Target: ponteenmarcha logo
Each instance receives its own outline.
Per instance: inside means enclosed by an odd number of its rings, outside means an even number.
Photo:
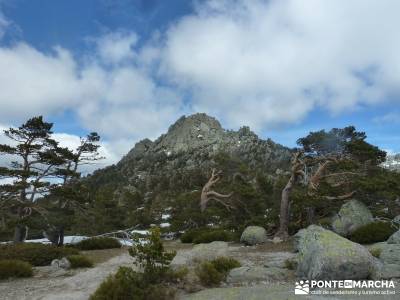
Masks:
[[[309,281],[307,280],[304,281],[302,280],[300,281],[296,281],[295,286],[295,294],[298,295],[308,295],[309,293]]]

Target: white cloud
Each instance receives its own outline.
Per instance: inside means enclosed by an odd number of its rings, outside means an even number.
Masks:
[[[2,108],[0,116],[2,122],[17,125],[29,116],[41,114],[47,115],[68,109],[76,113],[82,126],[89,131],[98,131],[105,141],[111,157],[121,157],[138,139],[146,137],[154,138],[162,132],[181,114],[194,111],[206,112],[218,117],[231,128],[245,124],[259,130],[285,124],[299,124],[314,108],[322,108],[336,115],[391,100],[396,106],[400,97],[400,40],[398,36],[400,1],[391,0],[344,0],[328,1],[318,0],[224,1],[198,1],[195,12],[178,20],[164,32],[156,32],[150,41],[137,42],[140,38],[134,31],[120,30],[91,39],[94,49],[79,61],[70,50],[57,47],[51,52],[42,52],[23,42],[0,48],[0,104]],[[0,36],[3,22],[0,14]]]
[[[356,109],[360,106],[383,102],[393,95],[399,95],[400,67],[400,39],[396,31],[400,24],[397,12],[400,8],[400,1],[372,1],[356,0],[352,1],[286,0],[256,1],[209,1],[199,5],[196,13],[179,21],[168,31],[163,59],[163,71],[181,86],[192,91],[195,97],[193,107],[216,114],[234,126],[247,123],[257,128],[299,121],[317,106],[335,113]]]
[[[104,62],[113,64],[122,62],[131,59],[135,58],[135,53],[133,49],[138,39],[137,35],[132,32],[126,32],[118,31],[106,34],[95,40],[98,50],[100,57]]]
[[[51,113],[67,107],[74,106],[79,99],[81,93],[76,71],[76,64],[69,52],[58,47],[53,54],[45,54],[24,43],[19,43],[13,46],[0,48],[0,69],[3,70],[0,74],[0,105],[2,108],[0,111],[0,117],[2,121],[10,121],[21,120],[34,115],[41,114]]]

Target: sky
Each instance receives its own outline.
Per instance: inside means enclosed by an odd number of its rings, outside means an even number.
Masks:
[[[229,0],[167,0],[58,0],[0,0],[0,129],[20,125],[30,117],[40,115],[53,122],[58,139],[67,146],[77,146],[80,137],[94,130],[102,136],[102,154],[108,158],[98,167],[117,162],[139,140],[145,138],[155,139],[182,115],[203,112],[218,118],[225,129],[237,129],[244,125],[250,126],[261,138],[268,138],[292,148],[297,139],[311,131],[354,125],[358,130],[367,132],[368,141],[390,152],[400,152],[400,20],[400,1],[394,0]],[[7,141],[0,136],[0,144]]]

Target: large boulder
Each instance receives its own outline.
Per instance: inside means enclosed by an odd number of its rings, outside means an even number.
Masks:
[[[342,206],[337,215],[333,218],[332,225],[332,229],[337,233],[343,236],[347,236],[359,228],[374,221],[372,214],[368,208],[361,202],[356,200],[350,200]]]
[[[283,281],[287,280],[290,276],[292,272],[288,271],[290,270],[274,267],[267,267],[269,268],[257,266],[253,267],[244,266],[244,267],[235,268],[230,271],[226,281],[229,283],[243,283],[248,282],[255,283],[253,282]]]
[[[363,279],[368,278],[373,267],[374,258],[366,248],[361,245],[348,240],[331,231],[315,225],[311,225],[306,229],[300,230],[295,236],[295,249],[299,252],[298,257],[298,261],[297,274],[300,278],[304,278],[320,280],[349,279]]]
[[[176,268],[184,266],[189,266],[205,261],[210,261],[218,257],[227,256],[228,252],[228,243],[220,241],[216,241],[206,244],[199,244],[194,246],[192,250],[184,250],[178,251],[177,255],[174,258],[171,263],[171,267]]]
[[[395,264],[400,265],[400,244],[387,244],[383,246],[379,257],[382,262],[388,264]]]
[[[247,245],[253,245],[265,243],[267,240],[266,230],[262,227],[258,226],[248,226],[243,232],[239,241]]]
[[[371,279],[376,280],[385,279],[400,278],[400,265],[398,264],[392,264],[384,263],[378,259],[375,259],[374,267],[371,273]]]
[[[382,279],[400,278],[400,244],[389,244],[385,242],[381,242],[368,246],[369,251],[377,253],[378,259],[374,259],[374,266],[371,278],[375,280]]]
[[[391,235],[387,241],[388,244],[400,244],[400,230],[398,230],[398,231]]]

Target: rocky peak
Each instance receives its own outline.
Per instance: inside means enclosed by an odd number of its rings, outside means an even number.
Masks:
[[[174,153],[185,151],[203,146],[207,144],[211,144],[221,139],[224,132],[219,122],[214,118],[202,113],[197,113],[187,117],[183,116],[169,128],[168,132],[155,141],[155,151],[164,151]]]

